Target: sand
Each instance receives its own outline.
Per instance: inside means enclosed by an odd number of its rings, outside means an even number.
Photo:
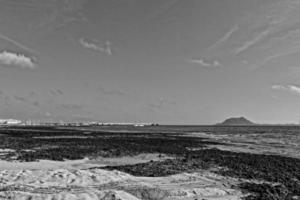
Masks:
[[[186,173],[165,177],[138,177],[118,171],[110,171],[89,167],[113,165],[118,164],[132,164],[154,160],[170,158],[165,155],[153,154],[142,154],[133,157],[113,158],[95,158],[92,160],[87,158],[80,160],[59,162],[43,160],[39,162],[16,162],[0,161],[0,199],[35,200],[40,200],[44,199],[55,200],[116,200],[158,199],[163,200],[193,200],[197,199],[216,200],[236,200],[242,198],[242,193],[238,190],[232,189],[232,186],[236,185],[240,182],[235,179],[221,176],[208,171],[202,171],[195,173]]]
[[[242,195],[240,191],[231,189],[231,185],[237,183],[237,180],[220,176],[210,172],[186,173],[165,177],[158,177],[154,178],[146,177],[137,177],[118,171],[109,171],[98,169],[79,170],[57,169],[55,170],[2,170],[0,173],[0,181],[1,185],[0,198],[25,199],[37,200],[38,199],[64,200],[71,199],[90,200],[95,199],[111,200],[115,199],[126,200],[146,199],[187,200],[197,199],[218,200],[216,199],[231,200],[240,199]]]
[[[144,153],[134,156],[126,156],[119,158],[108,158],[100,157],[86,158],[79,160],[54,161],[48,160],[42,160],[34,162],[26,162],[10,161],[0,160],[0,170],[13,169],[11,170],[33,169],[33,170],[40,169],[84,169],[96,167],[112,166],[121,165],[131,165],[139,163],[145,163],[151,161],[161,161],[172,158],[172,157],[163,154],[151,153]],[[0,154],[3,152],[7,153],[8,149],[1,149]]]

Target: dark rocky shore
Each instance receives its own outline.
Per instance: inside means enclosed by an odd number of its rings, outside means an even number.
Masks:
[[[300,198],[300,160],[295,158],[286,157],[275,155],[264,155],[249,153],[240,153],[206,148],[212,144],[221,144],[219,143],[206,141],[205,138],[197,138],[177,133],[177,132],[168,133],[156,131],[132,132],[116,132],[96,131],[86,132],[74,127],[66,129],[62,128],[36,127],[26,128],[2,129],[0,134],[0,148],[13,150],[2,156],[4,160],[34,161],[42,159],[61,161],[67,159],[72,160],[98,156],[107,157],[119,157],[131,155],[137,155],[141,153],[157,153],[170,155],[176,158],[162,161],[153,161],[146,163],[131,165],[105,167],[102,169],[113,170],[119,170],[137,176],[145,176],[154,177],[165,176],[187,172],[195,172],[205,169],[220,169],[213,172],[226,176],[250,180],[254,180],[257,182],[246,181],[238,186],[246,193],[252,193],[245,199],[250,200],[266,199],[264,200],[294,200]]]

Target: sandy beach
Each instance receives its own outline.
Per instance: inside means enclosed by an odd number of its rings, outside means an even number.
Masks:
[[[0,174],[1,186],[0,198],[9,199],[7,198],[30,200],[28,199],[40,200],[44,199],[61,200],[75,199],[86,200],[111,200],[115,199],[124,200],[150,199],[181,200],[207,199],[208,200],[236,200],[241,198],[242,194],[239,190],[231,189],[231,187],[239,182],[235,179],[231,179],[208,172],[204,171],[196,173],[186,173],[165,177],[137,177],[118,171],[109,171],[98,169],[81,170],[79,169],[54,169],[50,170],[44,169],[36,170],[25,169],[23,170],[1,170]]]

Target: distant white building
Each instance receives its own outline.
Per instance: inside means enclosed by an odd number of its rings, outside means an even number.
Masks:
[[[0,119],[0,125],[15,125],[22,124],[22,121],[13,119]]]

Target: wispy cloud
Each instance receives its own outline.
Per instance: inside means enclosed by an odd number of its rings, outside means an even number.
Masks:
[[[256,36],[251,40],[245,42],[242,46],[238,47],[235,51],[235,55],[241,54],[242,53],[249,49],[251,47],[258,43],[258,42],[267,36],[271,32],[269,31],[271,30],[267,29]]]
[[[40,22],[37,26],[37,27],[50,30],[52,29],[56,29],[67,26],[69,24],[75,22],[88,22],[88,20],[84,15],[82,11],[83,8],[87,0],[63,0],[59,1],[55,0],[47,0],[47,4],[39,1],[38,0],[34,3],[39,5],[38,9],[40,10],[44,10],[45,12],[44,17],[41,18]],[[22,4],[18,6],[22,7]]]
[[[281,52],[277,54],[275,54],[265,58],[261,63],[260,66],[262,66],[267,63],[278,58],[286,56],[293,54],[298,53],[300,52],[300,46],[295,47],[297,48],[293,48],[286,51]]]
[[[220,37],[207,49],[203,50],[202,55],[220,60],[225,60],[229,62],[238,62],[241,60],[247,59],[251,65],[257,65],[257,69],[271,60],[297,52],[299,50],[300,16],[300,5],[298,1],[292,0],[282,0],[278,1],[270,2],[255,8],[245,15],[236,20],[234,26]]]
[[[209,47],[207,50],[211,50],[219,47],[220,46],[221,46],[229,40],[233,34],[234,33],[239,30],[239,26],[237,25],[235,26],[231,29],[222,37]]]
[[[221,65],[221,63],[219,61],[215,60],[209,61],[211,60],[203,59],[192,59],[188,60],[188,62],[193,64],[197,64],[203,67],[209,68],[212,67],[212,68],[216,67],[220,67]]]
[[[294,94],[300,95],[300,86],[294,85],[273,85],[272,88],[274,90],[286,91],[291,93]]]
[[[0,33],[0,39],[7,41],[11,43],[24,50],[28,51],[32,53],[35,53],[35,50],[34,50],[19,42],[5,35]]]
[[[2,51],[1,53],[0,51],[0,65],[4,67],[18,67],[24,69],[32,69],[36,68],[36,66],[34,62],[34,58],[28,57],[22,54],[13,53],[13,52]]]
[[[107,40],[103,46],[101,46],[97,43],[99,42],[96,42],[90,41],[84,38],[80,38],[79,41],[80,45],[85,48],[88,49],[95,51],[101,52],[106,54],[108,55],[112,55],[111,43],[108,41]]]

